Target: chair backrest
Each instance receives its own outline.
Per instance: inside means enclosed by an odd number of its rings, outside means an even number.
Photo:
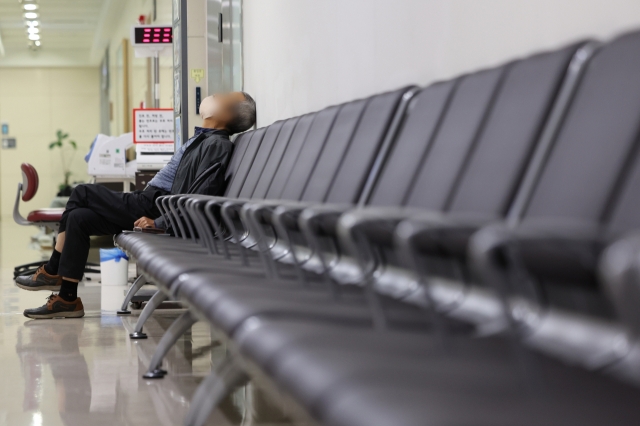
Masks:
[[[246,178],[240,191],[238,197],[243,198],[247,198],[251,196],[270,157],[283,124],[283,121],[277,121],[265,128],[265,133]]]
[[[279,198],[284,188],[295,165],[306,140],[308,134],[315,117],[317,113],[310,113],[298,118],[286,149],[271,180],[268,184],[266,192],[263,197],[256,195],[257,198],[275,199]],[[256,192],[259,190],[257,186]]]
[[[306,184],[299,198],[305,201],[322,202],[327,190],[342,160],[352,138],[361,117],[367,104],[368,100],[362,99],[341,105],[340,109],[321,152],[315,164],[307,178]]]
[[[295,117],[284,121],[272,150],[258,181],[251,195],[251,198],[264,198],[275,175],[279,168],[282,161],[283,161],[288,150],[289,143],[296,127],[299,117]]]
[[[374,192],[371,203],[377,205],[406,205],[441,210],[454,186],[467,155],[476,139],[502,79],[506,66],[470,74],[455,81],[439,84],[432,88],[425,89],[424,98],[419,97],[416,104],[407,117],[403,129]],[[398,168],[403,170],[399,171],[390,168]]]
[[[410,206],[439,210],[444,209],[448,196],[455,187],[457,180],[474,145],[490,110],[507,67],[506,66],[469,74],[460,81],[438,131],[412,184],[401,188],[407,190],[404,203]]]
[[[621,37],[601,47],[588,64],[547,161],[542,170],[525,211],[523,222],[545,218],[562,219],[597,224],[609,219],[613,228],[622,229],[640,224],[635,209],[640,182],[637,169],[638,140],[640,129],[640,31]]]
[[[341,105],[328,107],[316,113],[310,128],[305,139],[304,144],[297,157],[295,163],[281,192],[276,198],[291,200],[299,200],[305,188],[309,177],[319,157],[323,147],[331,131],[331,129],[341,107]]]
[[[393,121],[397,118],[399,106],[403,97],[412,87],[406,87],[397,90],[331,107],[319,112],[309,130],[304,144],[288,178],[285,190],[274,198],[280,198],[313,202],[356,203],[360,196],[370,175],[376,158],[384,154],[383,144],[389,144],[389,134]],[[298,129],[302,123],[303,117],[298,125],[287,150],[291,150]],[[284,157],[276,173],[281,172],[285,163]],[[271,194],[277,179],[275,177],[267,197]]]
[[[369,98],[354,134],[347,148],[342,154],[342,159],[339,165],[330,175],[331,186],[323,191],[323,201],[333,203],[357,203],[361,198],[367,181],[376,177],[371,175],[380,172],[373,165],[382,162],[382,157],[386,156],[389,148],[393,141],[397,128],[396,123],[400,120],[406,106],[402,101],[404,95],[415,90],[415,87],[405,87],[397,90],[377,95]]]
[[[454,190],[450,195],[444,208],[449,211],[459,213],[470,213],[501,217],[506,216],[522,181],[524,174],[530,164],[535,149],[548,149],[544,144],[538,144],[546,126],[555,126],[548,119],[560,92],[572,59],[585,43],[579,43],[560,50],[540,54],[518,61],[510,66],[484,125],[481,135],[470,153]]]
[[[479,214],[489,216],[504,216],[511,204],[561,88],[571,61],[583,43],[577,43],[569,47],[556,51],[537,55],[499,67],[463,76],[456,81],[440,83],[425,89],[417,96],[407,115],[403,128],[371,197],[370,203],[376,205],[405,205],[440,211]]]
[[[251,138],[255,130],[250,131],[246,132],[239,135],[234,139],[234,149],[229,164],[225,173],[225,182],[227,183],[226,188],[228,188],[228,186],[235,175],[245,153]]]
[[[458,80],[453,80],[434,84],[422,90],[414,96],[409,105],[398,137],[395,141],[384,163],[380,174],[375,181],[373,190],[367,202],[373,205],[400,205],[404,198],[404,193],[401,189],[409,186],[432,141]]]
[[[621,37],[614,45],[607,48],[606,56],[601,60],[605,60],[614,55],[618,62],[623,63],[627,70],[615,69],[616,75],[612,77],[620,80],[631,93],[625,92],[624,100],[619,98],[608,113],[612,115],[622,114],[626,115],[625,121],[629,127],[623,137],[635,139],[635,143],[624,165],[619,178],[620,185],[611,198],[610,207],[603,212],[603,219],[613,233],[621,233],[640,228],[640,170],[640,118],[639,99],[635,96],[640,96],[640,83],[637,78],[640,70],[640,31]],[[635,117],[632,115],[635,108]],[[619,132],[624,130],[616,128]]]
[[[238,155],[243,154],[237,167],[225,192],[225,196],[230,197],[237,197],[241,190],[247,177],[259,148],[263,137],[266,132],[266,128],[260,128],[250,134],[250,139],[247,144],[246,148],[243,153],[238,153]],[[234,151],[234,157],[236,154],[234,149]]]
[[[22,175],[22,195],[21,199],[25,202],[30,201],[36,194],[38,189],[39,183],[39,179],[38,174],[36,170],[31,164],[27,163],[22,163],[21,167]]]

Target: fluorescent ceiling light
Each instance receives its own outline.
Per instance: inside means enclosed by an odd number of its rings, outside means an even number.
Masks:
[[[34,19],[38,18],[38,13],[34,12],[26,12],[24,15],[25,18],[28,19]]]
[[[27,11],[33,11],[38,9],[38,4],[28,3],[23,5],[23,9]]]
[[[31,40],[38,40],[40,39],[40,35],[36,34],[29,34],[28,38]]]
[[[33,27],[29,27],[27,30],[28,33],[32,34],[36,34],[40,32],[41,31],[37,28]]]
[[[33,20],[29,21],[26,21],[26,25],[30,27],[35,27],[39,25],[39,21]]]

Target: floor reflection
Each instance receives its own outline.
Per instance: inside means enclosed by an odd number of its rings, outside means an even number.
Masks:
[[[85,306],[86,316],[82,319],[52,320],[28,320],[21,315],[24,308],[43,305],[49,292],[24,292],[13,285],[12,272],[15,265],[47,258],[49,252],[31,249],[31,236],[39,232],[34,228],[17,226],[7,217],[0,224],[0,362],[3,379],[0,388],[0,426],[45,426],[158,425],[169,426],[182,424],[189,407],[191,396],[200,382],[229,353],[225,346],[211,337],[211,331],[207,323],[198,323],[184,336],[167,356],[164,367],[171,373],[162,380],[150,381],[141,378],[161,336],[181,311],[165,309],[153,316],[144,327],[149,337],[146,341],[132,341],[127,337],[137,318],[101,315],[99,275],[81,284],[79,292]],[[289,420],[287,407],[272,393],[251,383],[234,391],[211,416],[208,424],[217,426],[238,425],[272,426],[297,424]],[[97,248],[92,250],[92,256],[97,257]]]
[[[20,359],[25,382],[22,407],[24,411],[40,410],[40,400],[42,393],[42,370],[48,365],[53,377],[57,400],[57,408],[61,419],[65,425],[76,426],[83,424],[86,419],[78,416],[90,412],[92,394],[87,362],[79,348],[79,338],[84,327],[84,319],[69,321],[33,321],[26,321],[23,328],[18,328],[16,351]]]

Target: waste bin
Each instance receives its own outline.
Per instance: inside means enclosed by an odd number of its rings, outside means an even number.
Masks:
[[[128,282],[128,258],[124,252],[116,247],[111,249],[100,249],[101,283],[101,310],[107,312],[114,312],[119,310],[124,298]]]

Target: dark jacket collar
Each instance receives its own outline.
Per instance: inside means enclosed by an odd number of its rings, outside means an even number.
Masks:
[[[194,138],[204,133],[208,136],[216,134],[224,137],[229,138],[229,134],[227,130],[221,129],[216,129],[204,128],[196,126],[195,127],[194,134]]]

